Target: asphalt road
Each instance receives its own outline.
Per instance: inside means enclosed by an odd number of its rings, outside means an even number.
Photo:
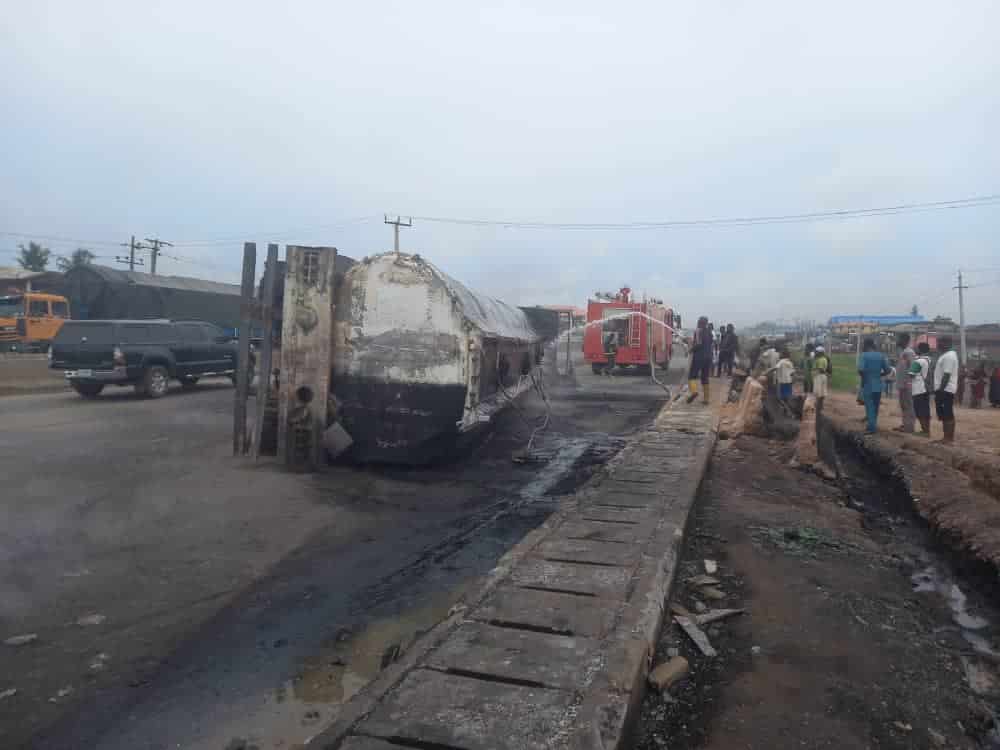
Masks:
[[[292,747],[320,730],[344,701],[410,640],[442,618],[463,590],[553,510],[557,495],[580,484],[621,446],[620,437],[648,422],[663,401],[664,392],[644,377],[599,378],[578,365],[576,382],[550,383],[551,424],[535,445],[541,461],[518,463],[511,461],[546,408],[535,394],[510,411],[473,451],[446,465],[423,470],[335,467],[317,476],[295,475],[229,455],[233,390],[226,383],[206,383],[193,393],[173,392],[161,401],[143,401],[124,391],[88,403],[69,393],[0,399],[0,562],[0,639],[34,632],[38,640],[20,647],[1,646],[0,694],[14,688],[18,693],[0,700],[0,746],[44,748],[223,748],[234,738],[246,738],[260,747]]]

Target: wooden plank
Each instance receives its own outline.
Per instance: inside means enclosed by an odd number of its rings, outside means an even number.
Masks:
[[[249,381],[250,342],[256,261],[256,243],[246,242],[244,246],[244,252],[241,285],[241,313],[238,344],[237,378],[234,409],[233,455],[241,455],[245,453],[247,440],[246,409]]]
[[[444,671],[453,670],[468,674],[498,677],[508,680],[535,683],[548,687],[573,690],[584,681],[589,664],[589,659],[599,646],[599,641],[590,638],[558,635],[497,627],[477,622],[466,622],[451,635],[428,659],[427,666]]]
[[[274,295],[276,284],[278,256],[278,244],[270,243],[268,247],[263,283],[261,306],[262,341],[257,362],[257,404],[252,445],[254,458],[259,460],[262,437],[264,416],[270,391],[272,366]]]
[[[522,750],[547,746],[558,731],[562,720],[574,697],[572,692],[507,684],[442,673],[433,670],[417,669],[409,674],[398,687],[382,701],[355,731],[364,735],[387,738],[408,747],[445,747],[469,750]]]
[[[707,636],[690,618],[678,615],[673,618],[678,625],[691,639],[703,654],[708,657],[715,657],[717,652],[711,644]]]

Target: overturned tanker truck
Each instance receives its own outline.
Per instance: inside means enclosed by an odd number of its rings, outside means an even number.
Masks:
[[[467,438],[490,423],[496,413],[535,384],[546,341],[558,333],[557,314],[537,308],[519,308],[474,292],[419,256],[390,252],[358,262],[346,272],[336,294],[331,388],[336,401],[337,420],[353,441],[348,456],[354,460],[416,464],[427,463],[453,453]]]

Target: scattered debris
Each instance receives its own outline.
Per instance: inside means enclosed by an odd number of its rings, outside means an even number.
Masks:
[[[718,563],[714,560],[706,559],[702,562],[704,562],[704,567],[707,574],[712,575],[716,574],[718,570]]]
[[[696,616],[688,610],[681,604],[672,602],[669,606],[670,611],[675,615],[680,616],[687,617],[692,619]]]
[[[668,661],[660,664],[649,673],[648,680],[651,686],[661,693],[667,690],[676,682],[685,676],[689,670],[689,662],[683,657],[677,656],[672,658]]]
[[[2,700],[15,696],[19,691],[15,688],[11,688],[0,691],[0,700]]]
[[[104,669],[106,665],[106,662],[111,658],[106,652],[100,652],[95,656],[93,661],[89,665],[89,669],[93,671],[100,671]]]
[[[703,654],[708,657],[715,657],[718,653],[712,646],[707,636],[690,618],[682,616],[675,616],[674,619],[678,625],[691,639]]]
[[[702,613],[707,612],[708,608],[706,604],[699,600],[694,600],[694,607],[697,613]]]
[[[756,645],[751,647],[751,653],[754,655],[759,655],[761,652],[761,647]]]
[[[721,590],[712,586],[708,586],[701,589],[701,594],[708,599],[717,601],[725,598],[726,594]]]
[[[928,733],[935,747],[945,748],[946,744],[946,739],[944,735],[937,731],[933,729],[928,728]]]
[[[697,616],[695,619],[698,625],[703,625],[726,619],[732,616],[744,613],[746,609],[714,609],[704,614]]]
[[[106,619],[106,615],[94,613],[96,614],[93,614],[82,616],[77,619],[76,624],[80,626],[94,626],[102,624]]]
[[[716,585],[720,583],[720,580],[708,575],[702,574],[688,579],[687,582],[690,585],[695,587]]]
[[[34,633],[26,634],[9,637],[4,641],[4,645],[16,647],[32,643],[38,639],[38,635]]]
[[[895,721],[894,725],[897,729],[901,731],[908,732],[912,731],[912,725],[908,723],[904,723],[899,721]]]
[[[63,698],[69,695],[73,692],[73,686],[67,686],[57,691],[56,696],[49,698],[49,703],[57,703],[59,699]]]

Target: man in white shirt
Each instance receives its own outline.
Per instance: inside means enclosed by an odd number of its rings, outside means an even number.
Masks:
[[[949,444],[954,443],[955,427],[954,402],[958,384],[959,362],[958,357],[952,346],[952,340],[950,336],[940,336],[938,340],[938,350],[942,353],[936,364],[934,373],[935,393],[935,405],[938,418],[942,423],[944,435],[940,443]]]
[[[930,378],[930,352],[929,345],[925,342],[921,342],[917,348],[916,356],[910,366],[909,375],[912,391],[913,409],[917,420],[921,426],[921,431],[917,434],[926,437],[930,436],[930,394],[928,390],[928,382]]]

